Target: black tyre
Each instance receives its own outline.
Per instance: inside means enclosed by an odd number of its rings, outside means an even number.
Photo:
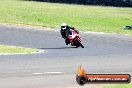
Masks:
[[[80,45],[83,49],[85,47],[80,43]]]
[[[77,39],[77,41],[80,45],[83,49],[84,47],[81,42],[80,39]]]

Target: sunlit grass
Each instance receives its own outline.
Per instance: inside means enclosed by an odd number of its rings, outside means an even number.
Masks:
[[[102,88],[132,88],[132,84],[118,84],[114,85],[105,86]]]
[[[13,46],[1,45],[0,46],[0,54],[9,53],[28,53],[37,52],[38,50],[37,49],[25,48]]]
[[[122,27],[128,25],[132,25],[132,8],[107,7],[99,6],[93,6],[75,5],[62,4],[52,3],[40,2],[16,0],[0,0],[0,23],[6,23],[21,24],[39,26],[44,26],[60,28],[59,27],[62,22],[65,22],[71,25],[76,27],[80,30],[87,31],[108,32],[112,33],[131,34],[132,34],[132,30],[123,30]]]

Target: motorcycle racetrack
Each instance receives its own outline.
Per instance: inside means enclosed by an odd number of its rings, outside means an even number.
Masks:
[[[83,42],[84,48],[78,47],[80,48],[71,47],[70,45],[66,46],[64,41],[65,40],[61,38],[60,32],[55,30],[50,30],[46,28],[39,28],[33,27],[4,25],[0,25],[0,44],[5,45],[11,45],[25,47],[34,48],[47,51],[44,53],[31,54],[19,55],[0,55],[0,88],[77,88],[81,87],[76,83],[76,70],[79,65],[81,65],[85,69],[87,73],[124,73],[131,74],[132,72],[132,36],[127,35],[111,34],[80,32],[81,37]],[[82,86],[88,88],[95,88],[95,85],[91,84],[87,85]]]

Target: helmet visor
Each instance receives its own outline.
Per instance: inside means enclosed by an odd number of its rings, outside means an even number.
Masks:
[[[61,26],[61,29],[65,30],[66,28],[66,26]]]

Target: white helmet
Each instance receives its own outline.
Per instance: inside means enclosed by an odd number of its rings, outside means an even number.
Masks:
[[[64,30],[66,29],[67,25],[66,23],[62,23],[61,25],[61,29]]]

